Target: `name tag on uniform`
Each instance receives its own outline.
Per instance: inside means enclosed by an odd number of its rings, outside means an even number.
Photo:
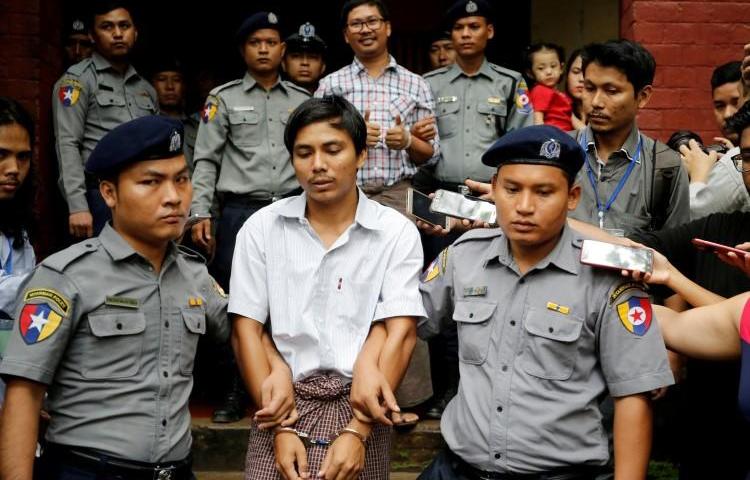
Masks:
[[[446,96],[442,97],[438,97],[437,100],[438,103],[450,103],[455,102],[459,99],[458,98],[457,96]]]
[[[479,296],[486,296],[487,292],[487,286],[480,286],[476,287],[468,287],[464,288],[464,297]]]
[[[498,97],[490,97],[487,99],[487,103],[492,104],[498,105],[502,104],[502,98]]]
[[[256,107],[252,106],[234,106],[229,108],[231,109],[230,110],[237,112],[254,111]]]
[[[114,92],[114,88],[110,86],[103,84],[99,84],[98,86],[99,90]]]
[[[105,300],[105,304],[109,306],[114,306],[118,307],[134,309],[138,309],[139,305],[139,301],[136,299],[125,297],[111,296],[107,296]]]
[[[554,311],[555,311],[564,315],[568,315],[570,313],[570,309],[569,307],[560,305],[553,302],[547,302],[547,309]]]

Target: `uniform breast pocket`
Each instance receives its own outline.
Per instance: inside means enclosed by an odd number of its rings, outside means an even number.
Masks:
[[[526,373],[540,378],[552,380],[565,380],[571,377],[577,359],[578,341],[583,325],[583,320],[578,317],[551,312],[530,309],[525,319],[526,341],[520,361],[523,369]]]
[[[262,140],[262,136],[259,113],[255,111],[241,111],[239,112],[230,112],[228,116],[230,127],[230,131],[233,143],[238,146],[257,146],[261,144]]]
[[[192,375],[197,346],[200,336],[206,333],[206,322],[205,313],[202,308],[191,308],[181,310],[183,328],[180,337],[179,355],[180,357],[180,370],[183,375]]]
[[[108,92],[98,92],[96,95],[96,101],[99,108],[99,112],[102,123],[106,126],[108,123],[117,125],[121,124],[124,120],[128,119],[126,109],[125,111],[126,103],[125,98],[112,92]]]
[[[477,112],[479,116],[477,131],[481,138],[486,139],[493,140],[498,137],[498,133],[497,122],[500,122],[501,126],[505,125],[507,113],[506,105],[497,104],[479,103],[477,106]]]
[[[141,358],[145,337],[146,320],[144,314],[140,312],[107,312],[88,314],[88,323],[90,334],[85,338],[84,351],[84,363],[82,369],[82,376],[89,379],[112,379],[133,377],[138,371],[141,363]]]
[[[456,303],[453,315],[453,319],[457,324],[459,343],[459,357],[462,362],[475,365],[479,365],[485,362],[488,353],[493,324],[492,320],[497,304],[492,302],[460,301]]]
[[[451,102],[442,102],[437,104],[436,111],[436,117],[438,132],[441,138],[449,138],[456,135],[458,132],[459,127],[460,101],[456,100]]]
[[[144,115],[152,115],[156,113],[156,108],[153,102],[150,97],[143,95],[136,95],[135,102],[140,112]]]

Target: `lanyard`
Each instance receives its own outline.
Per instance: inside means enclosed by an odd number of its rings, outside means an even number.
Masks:
[[[637,145],[635,154],[632,158],[627,168],[625,173],[620,180],[615,189],[607,201],[605,205],[601,204],[598,191],[596,178],[587,155],[586,162],[586,168],[589,181],[593,189],[597,207],[599,228],[604,229],[604,220],[605,214],[609,211],[631,174],[640,156],[642,149],[642,138],[639,133],[639,140]],[[585,131],[581,141],[581,147],[587,152],[587,137]]]
[[[13,249],[12,242],[10,238],[8,238],[8,245],[9,251],[8,258],[4,266],[2,266],[2,270],[8,275],[11,275],[13,270]]]

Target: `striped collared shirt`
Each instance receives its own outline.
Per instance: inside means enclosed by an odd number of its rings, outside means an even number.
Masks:
[[[405,127],[410,130],[416,121],[434,115],[435,106],[430,88],[425,80],[396,63],[391,55],[389,64],[379,78],[370,77],[364,65],[355,57],[351,64],[325,77],[321,82],[314,96],[319,97],[332,94],[341,95],[349,101],[364,115],[366,111],[370,112],[369,122],[379,123],[381,130],[381,139],[375,146],[368,148],[366,165],[358,171],[358,184],[369,185],[381,182],[388,186],[416,174],[416,167],[405,150],[392,150],[387,147],[385,141],[386,130],[395,126],[396,116],[400,116]],[[433,156],[425,165],[434,165],[439,157],[439,139],[437,135],[430,143],[434,149]]]
[[[237,236],[230,283],[229,311],[262,323],[271,322],[272,336],[278,350],[292,370],[295,381],[320,371],[333,371],[351,379],[353,366],[373,322],[399,316],[423,317],[425,313],[418,287],[423,258],[419,235],[413,223],[394,210],[369,199],[360,191],[354,222],[327,250],[305,217],[306,194],[282,200],[262,209],[248,219]]]

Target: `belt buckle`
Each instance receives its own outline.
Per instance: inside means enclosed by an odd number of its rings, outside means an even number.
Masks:
[[[166,468],[159,468],[155,469],[154,480],[176,480],[176,477],[174,475],[176,468],[174,466]]]

